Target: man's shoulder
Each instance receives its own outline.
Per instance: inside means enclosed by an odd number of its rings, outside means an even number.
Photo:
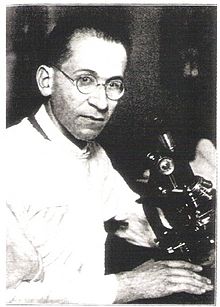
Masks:
[[[6,129],[6,134],[5,138],[6,150],[7,166],[9,170],[13,173],[17,171],[19,173],[24,172],[34,165],[34,161],[42,161],[45,156],[45,153],[47,153],[48,149],[46,145],[48,143],[40,133],[35,129],[27,118],[25,118],[19,123]]]
[[[18,149],[26,145],[31,146],[35,144],[36,143],[40,143],[44,139],[40,133],[36,130],[28,119],[29,118],[25,118],[18,123],[6,129],[6,143],[8,147],[17,147]]]
[[[33,128],[31,124],[28,119],[29,118],[24,118],[19,122],[11,126],[6,129],[6,137],[11,139],[19,137],[20,138],[24,138],[29,136],[31,132],[33,135],[34,131]]]

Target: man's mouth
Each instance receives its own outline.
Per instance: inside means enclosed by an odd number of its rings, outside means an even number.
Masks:
[[[102,117],[97,117],[89,115],[82,115],[83,118],[85,118],[89,119],[93,121],[102,122],[104,121],[104,118]]]

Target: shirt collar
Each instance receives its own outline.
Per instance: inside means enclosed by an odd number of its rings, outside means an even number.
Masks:
[[[87,158],[91,156],[94,152],[96,147],[97,146],[95,142],[87,142],[86,146],[82,149],[81,149],[77,146],[69,139],[64,135],[51,119],[46,110],[45,105],[42,105],[38,111],[34,116],[37,123],[43,131],[43,132],[49,140],[50,141],[57,145],[64,150],[68,150],[70,151],[80,158]]]

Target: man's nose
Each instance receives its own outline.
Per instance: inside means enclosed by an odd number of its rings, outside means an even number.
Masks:
[[[108,108],[108,99],[106,95],[105,88],[102,84],[98,85],[97,85],[96,89],[91,93],[89,99],[88,98],[89,104],[90,104],[97,108],[98,110],[102,111],[106,111]]]

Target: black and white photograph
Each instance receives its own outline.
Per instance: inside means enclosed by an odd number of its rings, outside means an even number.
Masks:
[[[217,305],[217,212],[216,208],[217,172],[217,4],[168,4],[100,3],[95,4],[65,3],[35,3],[25,4],[6,4],[6,127],[5,131],[6,165],[5,183],[6,267],[5,305],[105,305],[132,304],[143,305],[160,304]]]

